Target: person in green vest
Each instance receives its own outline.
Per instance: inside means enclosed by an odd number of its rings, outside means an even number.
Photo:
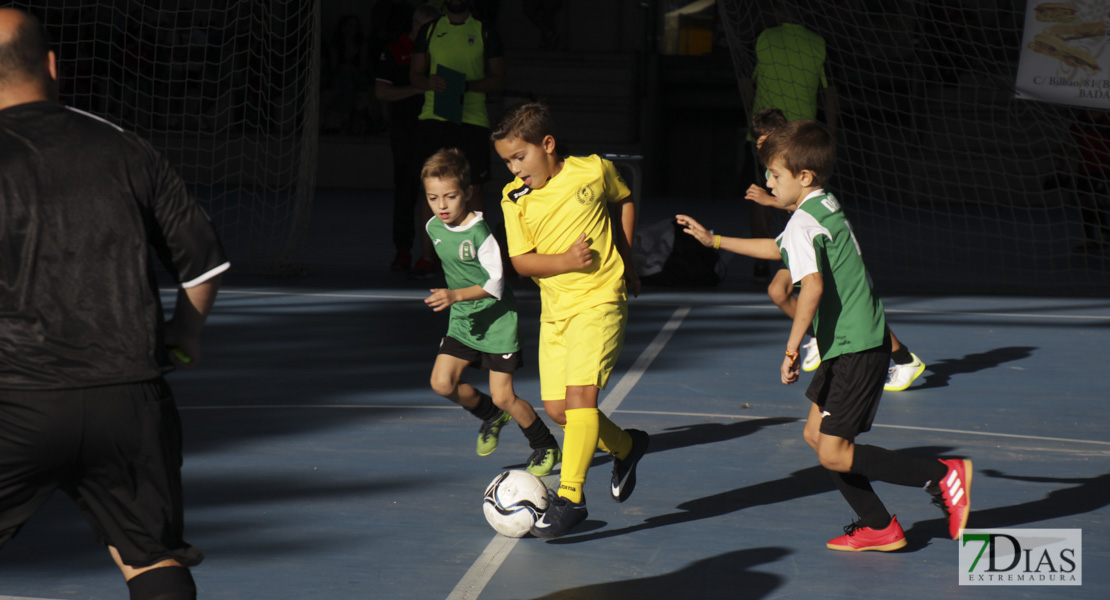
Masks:
[[[471,206],[476,210],[482,210],[482,185],[489,180],[491,162],[490,123],[486,107],[486,94],[502,90],[505,80],[504,48],[500,37],[492,27],[474,17],[471,11],[471,0],[447,0],[443,17],[424,26],[417,35],[410,65],[410,81],[415,87],[425,90],[423,107],[418,118],[417,133],[417,149],[421,162],[443,148],[459,148],[471,166]],[[416,278],[430,277],[439,271],[434,257],[425,254],[413,265],[410,275]],[[432,215],[424,212],[425,220]]]
[[[802,25],[795,9],[780,5],[774,12],[778,25],[764,30],[757,38],[755,50],[756,64],[751,78],[742,78],[740,84],[742,95],[753,116],[766,109],[779,109],[784,113],[787,121],[802,119],[816,119],[818,115],[818,96],[823,94],[825,122],[835,134],[838,120],[838,104],[835,86],[830,85],[826,73],[826,42],[822,37]],[[769,237],[768,224],[772,211],[762,206],[752,204],[750,212],[751,232],[754,238]],[[757,281],[765,282],[771,277],[769,262],[756,259],[754,269],[754,276]],[[760,179],[762,172],[756,167],[756,179]],[[748,142],[754,144],[755,139],[749,135]],[[753,147],[752,155],[759,151]]]

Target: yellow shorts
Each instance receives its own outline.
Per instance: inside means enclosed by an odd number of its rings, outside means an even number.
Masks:
[[[566,399],[566,387],[593,385],[603,390],[615,365],[623,344],[628,313],[626,302],[602,304],[588,309],[568,319],[540,324],[538,356],[541,387],[541,399],[546,402]]]

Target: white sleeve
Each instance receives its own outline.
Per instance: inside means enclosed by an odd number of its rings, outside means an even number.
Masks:
[[[819,272],[813,240],[820,235],[832,238],[828,231],[823,227],[810,214],[799,211],[791,219],[783,233],[781,247],[787,254],[792,283],[797,283],[810,274]]]
[[[500,300],[502,296],[504,287],[504,273],[499,244],[493,235],[489,235],[478,249],[478,258],[481,265],[489,274],[489,279],[480,287],[492,296]]]

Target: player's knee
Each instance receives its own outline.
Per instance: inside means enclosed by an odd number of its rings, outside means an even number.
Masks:
[[[127,582],[130,594],[130,600],[196,600],[196,589],[194,581],[188,568],[176,566],[155,568],[144,572],[134,577]]]
[[[561,427],[566,427],[566,419],[565,410],[560,410],[552,406],[551,403],[544,403],[545,412],[549,418]]]
[[[767,293],[771,301],[777,306],[782,306],[786,301],[789,294],[775,283],[773,283],[767,287]]]
[[[848,472],[851,466],[850,459],[844,453],[831,450],[824,448],[818,448],[817,454],[820,464],[825,468],[832,471],[843,472]]]
[[[805,441],[814,451],[818,451],[818,445],[820,437],[819,431],[815,430],[805,429],[803,432],[803,437]]]
[[[495,406],[506,411],[514,404],[517,399],[515,394],[502,394],[495,392],[491,392],[490,396]]]
[[[451,396],[457,389],[459,382],[449,375],[433,373],[430,379],[430,385],[432,390],[437,394],[444,397]]]

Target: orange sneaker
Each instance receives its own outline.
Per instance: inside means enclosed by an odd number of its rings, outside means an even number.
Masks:
[[[828,548],[841,551],[894,551],[907,545],[904,532],[895,515],[887,527],[879,530],[861,526],[858,521],[844,527],[845,535],[830,540],[827,544]]]
[[[948,467],[948,472],[938,484],[941,494],[932,501],[943,510],[947,516],[949,525],[949,532],[952,539],[959,539],[961,530],[966,527],[970,510],[970,491],[972,476],[972,461],[968,460],[954,459],[945,460],[941,458],[940,462]]]

